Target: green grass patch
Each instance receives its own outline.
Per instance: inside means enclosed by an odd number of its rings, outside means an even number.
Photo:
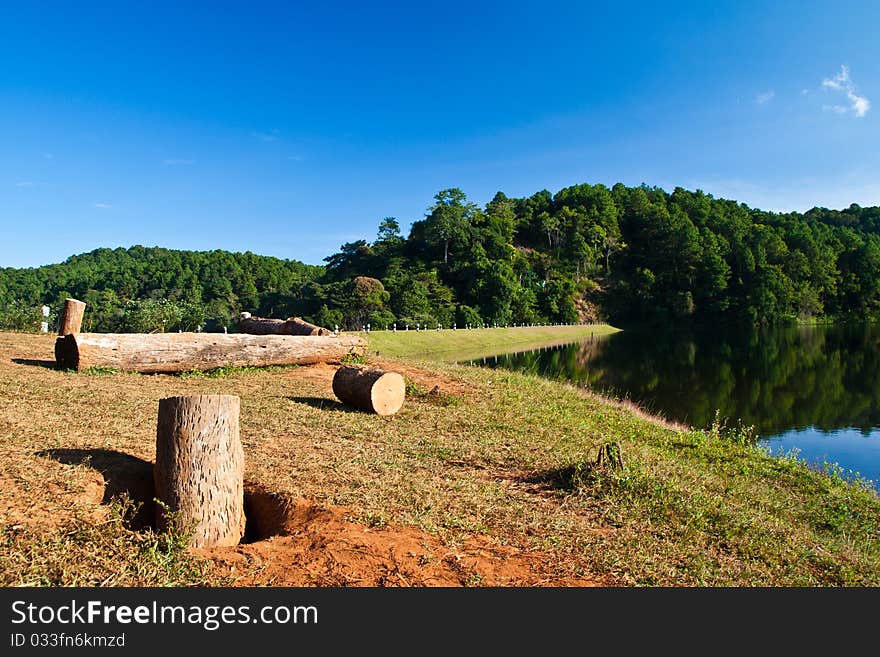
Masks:
[[[359,353],[351,352],[346,354],[340,359],[340,363],[344,365],[359,365],[366,364],[367,360],[365,356]]]
[[[593,336],[607,335],[620,330],[609,325],[591,325],[517,327],[513,328],[406,331],[374,331],[367,334],[370,355],[397,357],[419,360],[437,360],[447,362],[467,360],[524,348],[537,348],[554,344],[573,342]]]
[[[77,373],[89,376],[97,376],[114,375],[120,373],[120,370],[110,367],[94,366],[82,370]],[[67,371],[73,371],[72,369]]]
[[[245,374],[268,373],[286,371],[300,367],[297,365],[276,365],[256,367],[254,366],[230,366],[232,365],[204,370],[189,370],[180,372],[172,373],[172,375],[182,379],[222,379]]]
[[[225,578],[213,573],[212,562],[196,557],[187,546],[187,535],[172,531],[162,532],[147,531],[135,532],[125,527],[125,517],[131,510],[127,501],[117,500],[111,505],[107,519],[100,524],[75,516],[56,531],[44,531],[26,527],[4,525],[0,529],[0,586],[164,586],[229,585]]]

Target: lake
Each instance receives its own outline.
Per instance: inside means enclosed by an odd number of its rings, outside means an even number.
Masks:
[[[819,468],[824,463],[839,465],[845,476],[869,479],[880,490],[880,324],[844,324],[834,325],[762,328],[723,328],[662,331],[630,330],[577,343],[465,361],[477,365],[507,368],[575,382],[611,396],[634,400],[646,409],[699,429],[712,424],[717,408],[722,418],[754,425],[763,443],[774,455],[796,450],[799,458]]]

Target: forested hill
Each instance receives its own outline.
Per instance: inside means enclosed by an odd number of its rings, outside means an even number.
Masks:
[[[211,330],[221,330],[243,309],[263,309],[271,312],[275,304],[286,303],[297,294],[304,283],[322,274],[323,267],[249,253],[232,253],[225,251],[184,251],[153,247],[134,246],[130,248],[100,249],[70,257],[63,263],[28,269],[0,269],[0,308],[4,308],[8,328],[26,328],[34,324],[34,308],[47,303],[57,312],[66,297],[78,298],[88,303],[83,329],[105,331],[193,330],[198,326]]]
[[[41,269],[0,269],[0,305],[9,319],[42,302],[57,305],[68,295],[88,302],[92,330],[171,330],[202,325],[213,331],[229,324],[240,310],[280,317],[299,315],[323,325],[356,328],[369,322],[375,329],[392,324],[451,325],[589,321],[605,317],[616,323],[716,319],[770,322],[798,318],[880,315],[880,208],[852,205],[843,211],[815,208],[805,213],[772,213],[677,187],[671,194],[657,187],[581,184],[550,193],[546,189],[526,198],[509,198],[500,192],[482,209],[457,188],[439,191],[427,213],[403,236],[397,218],[382,219],[375,239],[344,244],[319,267],[246,253],[174,251],[160,248],[100,249]]]
[[[499,193],[483,209],[473,205],[458,188],[439,192],[425,219],[415,222],[407,238],[401,237],[396,219],[382,220],[376,240],[346,244],[328,260],[319,298],[304,298],[304,306],[327,324],[340,319],[340,307],[344,324],[368,321],[380,326],[394,319],[411,323],[494,323],[592,320],[601,315],[616,323],[717,319],[769,322],[826,315],[876,315],[880,309],[880,208],[814,209],[806,213],[777,214],[753,209],[736,202],[678,188],[670,194],[659,188],[580,184],[556,192],[541,191],[529,197],[514,199]]]

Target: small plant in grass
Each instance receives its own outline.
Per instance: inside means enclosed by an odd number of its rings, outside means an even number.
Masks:
[[[414,397],[422,396],[426,393],[425,389],[417,382],[413,380],[408,377],[405,377],[405,392],[407,396]]]
[[[833,463],[823,462],[821,466],[820,471],[827,475],[835,483],[839,485],[844,484],[851,484],[866,491],[875,491],[874,482],[863,477],[859,472],[845,469],[841,467],[838,463]]]
[[[851,519],[852,511],[844,500],[836,500],[829,503],[822,508],[822,513],[817,524],[822,528],[830,531],[837,532],[841,531]]]
[[[171,555],[174,551],[187,550],[190,546],[195,527],[185,527],[180,520],[181,514],[172,510],[166,503],[157,498],[152,498],[157,508],[162,510],[162,516],[164,520],[165,528],[156,534],[156,544],[157,554]]]
[[[300,367],[296,365],[247,366],[240,366],[228,365],[206,370],[190,370],[174,373],[173,374],[183,379],[218,379],[230,377],[235,375],[259,372],[273,372]]]
[[[370,527],[379,528],[385,527],[388,523],[388,520],[384,514],[380,512],[381,513],[368,513],[366,519],[367,523]]]
[[[78,373],[86,375],[93,376],[114,375],[120,372],[117,368],[98,366],[94,366],[85,369]]]
[[[735,426],[729,426],[728,422],[728,418],[722,418],[720,414],[720,410],[716,409],[715,415],[712,424],[703,432],[708,436],[736,444],[746,446],[753,446],[759,441],[760,437],[754,425],[747,425],[743,424],[742,420],[738,419]]]
[[[201,379],[208,378],[212,379],[223,378],[242,373],[254,368],[235,366],[230,365],[206,370],[189,370],[177,373],[178,377],[184,379]]]
[[[439,386],[434,386],[431,390],[427,390],[419,383],[405,376],[406,387],[405,390],[406,397],[420,401],[443,407],[454,406],[460,402],[460,398],[454,395],[440,391]]]
[[[362,354],[351,351],[343,356],[339,361],[344,365],[359,365],[366,364],[366,357]]]
[[[588,489],[595,490],[601,488],[605,483],[618,481],[626,476],[626,471],[624,466],[621,448],[617,442],[610,442],[599,447],[596,457],[592,458],[586,457],[580,458],[569,464],[550,473],[548,479],[558,488],[572,492]]]
[[[572,463],[556,471],[552,475],[551,480],[556,487],[571,492],[575,492],[584,488],[592,488],[598,481],[598,474],[595,469],[595,462],[591,459],[580,458],[576,460]]]

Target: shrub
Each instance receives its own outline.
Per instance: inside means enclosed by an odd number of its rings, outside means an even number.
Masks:
[[[0,329],[13,331],[26,332],[39,332],[41,329],[41,323],[48,320],[42,316],[42,308],[39,306],[32,306],[20,300],[14,300],[0,311]]]

